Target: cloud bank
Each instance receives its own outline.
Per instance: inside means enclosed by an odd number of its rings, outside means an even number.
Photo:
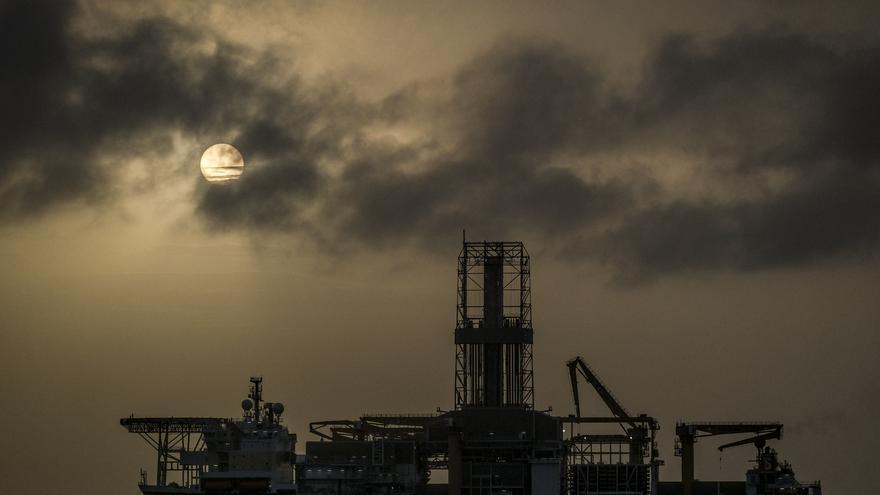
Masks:
[[[348,80],[312,87],[293,75],[277,53],[254,51],[166,18],[143,19],[109,33],[87,35],[72,28],[77,6],[13,1],[0,8],[2,132],[7,159],[0,163],[0,204],[5,222],[23,221],[75,202],[110,202],[119,191],[117,157],[150,149],[176,132],[210,144],[223,136],[242,150],[251,166],[240,181],[224,187],[196,186],[193,211],[210,229],[309,236],[318,241],[376,250],[403,243],[424,250],[466,227],[478,237],[533,238],[567,259],[608,264],[624,280],[639,280],[671,273],[714,270],[752,270],[875,254],[880,236],[880,95],[880,46],[839,37],[817,37],[789,30],[741,31],[710,40],[672,33],[661,40],[646,59],[635,89],[618,87],[595,62],[556,42],[538,39],[507,39],[463,64],[438,93],[418,87],[400,88],[381,101],[359,99]]]

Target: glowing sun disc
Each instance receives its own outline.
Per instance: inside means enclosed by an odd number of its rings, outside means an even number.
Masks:
[[[222,183],[237,180],[243,172],[244,166],[244,161],[242,155],[234,146],[223,143],[219,143],[211,146],[205,151],[201,158],[200,165],[201,172],[205,179],[212,183]]]

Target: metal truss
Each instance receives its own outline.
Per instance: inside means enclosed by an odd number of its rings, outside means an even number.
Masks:
[[[492,405],[527,407],[532,408],[534,404],[532,337],[531,272],[529,255],[522,242],[464,242],[458,261],[458,273],[454,391],[455,409],[471,406]],[[487,308],[485,279],[489,265],[495,267],[495,279],[500,281],[500,307],[496,304],[492,312],[499,319],[486,321]],[[486,371],[496,367],[501,366],[500,391],[495,395],[491,392],[493,385],[500,382],[486,378]],[[492,362],[501,364],[490,365],[487,360],[496,353],[498,357]],[[502,397],[487,404],[483,402],[489,397]],[[498,350],[487,349],[487,345]]]
[[[200,477],[206,467],[202,464],[187,464],[183,456],[205,452],[204,433],[221,427],[226,419],[203,417],[181,417],[136,418],[132,417],[120,419],[120,424],[130,432],[137,434],[149,444],[157,453],[156,486],[168,486],[168,473],[179,473],[175,482],[184,487],[198,487]],[[144,474],[142,484],[147,482]]]
[[[503,262],[504,292],[504,317],[508,326],[522,328],[532,328],[531,286],[530,263],[529,255],[522,242],[499,241],[465,242],[459,256],[458,281],[457,328],[471,328],[481,326],[483,306],[483,270],[487,259],[497,258]]]
[[[416,440],[422,438],[426,427],[438,418],[438,414],[365,414],[357,420],[331,420],[310,422],[310,432],[325,440],[356,440],[360,441],[380,439],[391,440]]]

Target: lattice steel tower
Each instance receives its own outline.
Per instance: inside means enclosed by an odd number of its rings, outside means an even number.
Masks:
[[[532,408],[534,404],[533,391],[532,356],[533,330],[532,326],[529,255],[521,242],[469,242],[465,240],[459,256],[457,318],[455,334],[456,353],[455,400],[456,410],[471,407],[517,407]]]

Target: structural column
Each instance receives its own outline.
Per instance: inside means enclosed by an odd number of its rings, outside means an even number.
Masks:
[[[690,435],[685,435],[679,434],[679,438],[681,445],[681,467],[682,489],[683,495],[693,495],[694,473],[694,437]]]
[[[484,266],[484,282],[483,286],[484,300],[484,312],[483,325],[488,329],[502,329],[504,312],[503,303],[503,260],[499,257],[487,257]],[[483,358],[484,368],[483,373],[485,381],[483,402],[484,406],[495,407],[500,406],[502,401],[502,378],[503,370],[501,344],[497,343],[487,343],[483,345],[484,360]]]

